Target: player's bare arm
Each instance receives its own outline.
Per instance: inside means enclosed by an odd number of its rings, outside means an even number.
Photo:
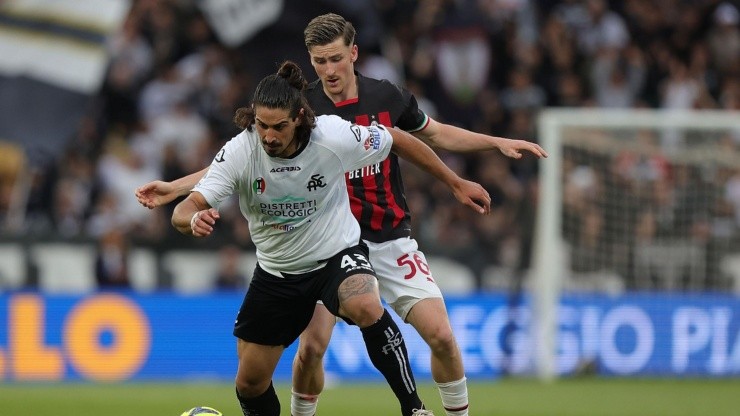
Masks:
[[[210,168],[208,166],[202,170],[170,182],[158,181],[160,180],[150,182],[140,187],[135,190],[135,195],[140,204],[150,209],[165,205],[173,201],[178,197],[187,195],[190,191],[200,180]]]
[[[192,192],[189,196],[175,207],[171,220],[172,224],[179,232],[197,237],[204,237],[210,235],[213,231],[213,226],[220,217],[218,211],[210,206],[200,192]]]
[[[547,153],[542,147],[535,143],[523,140],[511,139],[478,133],[430,119],[428,125],[422,130],[413,133],[415,137],[420,139],[430,146],[454,152],[469,152],[498,149],[501,153],[510,158],[519,159],[523,156],[523,152],[528,152],[539,158],[548,157]]]
[[[490,214],[490,195],[480,184],[462,179],[441,161],[437,154],[428,146],[408,133],[399,129],[393,128],[389,130],[394,140],[392,150],[397,155],[436,177],[451,188],[456,199],[467,206],[482,214]]]

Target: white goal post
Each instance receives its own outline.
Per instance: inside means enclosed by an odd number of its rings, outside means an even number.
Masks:
[[[537,123],[539,143],[549,154],[548,158],[541,160],[539,174],[539,196],[535,235],[531,280],[534,319],[532,330],[534,370],[541,380],[552,380],[558,376],[557,362],[558,306],[566,274],[570,272],[565,261],[563,230],[564,166],[564,144],[570,139],[574,146],[595,146],[598,152],[617,152],[614,147],[619,146],[622,136],[637,135],[640,130],[649,130],[668,157],[677,157],[685,163],[695,163],[702,158],[710,158],[714,163],[736,169],[740,164],[740,154],[715,146],[696,146],[692,151],[681,153],[689,132],[699,132],[704,137],[712,138],[712,134],[731,135],[737,140],[740,135],[740,112],[712,110],[678,111],[640,109],[609,110],[604,109],[546,109],[539,114]],[[640,143],[627,144],[633,153],[639,154],[641,150]]]

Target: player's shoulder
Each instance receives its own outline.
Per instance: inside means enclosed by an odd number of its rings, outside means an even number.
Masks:
[[[350,125],[350,123],[337,115],[331,114],[324,114],[316,117],[316,126],[314,129],[314,133],[322,137],[329,136],[329,137],[338,136],[342,129]]]
[[[350,122],[336,115],[321,115],[316,117],[316,126],[313,131],[311,140],[315,143],[331,149],[351,143],[361,141],[363,135],[362,130],[369,127],[362,127],[356,124]]]
[[[255,128],[251,131],[245,129],[233,137],[222,147],[222,156],[225,154],[235,155],[247,157],[253,153],[256,145],[261,142]]]
[[[321,93],[323,94],[323,90],[322,85],[320,81],[320,79],[316,79],[308,84],[304,90],[304,95],[308,97],[311,96]]]
[[[408,94],[408,91],[404,88],[386,79],[378,79],[365,76],[358,72],[356,75],[361,89],[366,96],[368,94],[384,96],[398,96]]]
[[[250,149],[254,147],[255,143],[255,139],[260,139],[256,129],[252,128],[252,130],[244,129],[230,140],[234,145],[238,145]]]
[[[321,125],[322,126],[331,126],[337,124],[344,124],[349,123],[338,115],[330,114],[324,114],[316,116],[316,122],[317,126]]]

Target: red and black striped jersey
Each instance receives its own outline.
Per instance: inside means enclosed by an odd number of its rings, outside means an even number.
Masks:
[[[410,236],[410,214],[407,204],[397,156],[393,152],[383,162],[350,172],[346,176],[351,208],[360,225],[363,239],[374,242],[382,242]],[[333,114],[360,125],[381,124],[390,127],[397,127],[409,132],[419,131],[426,127],[429,120],[427,115],[419,109],[416,99],[409,91],[388,81],[369,78],[357,73],[358,97],[335,104],[324,92],[319,79],[308,85],[305,96],[316,115]]]

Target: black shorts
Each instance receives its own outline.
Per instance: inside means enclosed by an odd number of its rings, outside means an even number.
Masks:
[[[237,337],[246,341],[263,345],[282,345],[286,347],[295,341],[311,320],[317,301],[321,300],[330,312],[339,317],[338,287],[344,280],[353,275],[362,273],[375,276],[375,272],[368,259],[368,249],[363,243],[341,251],[329,259],[323,268],[303,274],[283,274],[282,278],[265,272],[258,264],[256,268],[250,285],[236,319],[233,334]]]

